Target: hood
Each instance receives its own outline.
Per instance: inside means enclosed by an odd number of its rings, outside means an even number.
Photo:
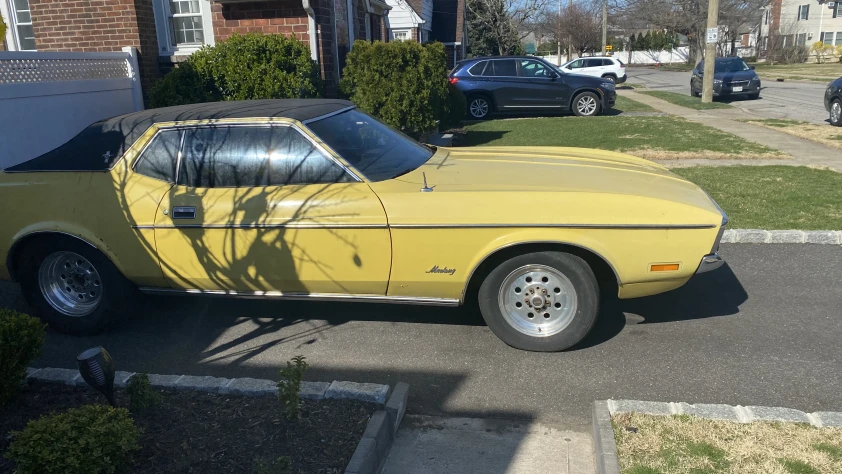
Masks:
[[[420,202],[433,203],[447,195],[459,194],[456,199],[448,198],[446,214],[457,213],[460,203],[465,205],[464,211],[475,216],[486,214],[485,219],[509,219],[514,221],[545,218],[551,214],[568,223],[595,223],[652,224],[675,223],[685,218],[700,223],[720,225],[721,215],[707,194],[697,186],[675,175],[662,166],[644,159],[620,153],[590,149],[554,147],[468,147],[464,148],[442,148],[423,166],[394,180],[371,184],[372,188],[380,195],[388,209],[390,196],[409,192],[413,200],[422,195]],[[523,211],[506,217],[500,213],[511,206]],[[435,190],[431,193],[419,193],[425,177],[428,185]],[[665,213],[666,208],[686,208],[675,215]],[[536,216],[534,211],[542,208],[548,213]],[[594,204],[600,208],[600,213],[593,213]]]
[[[753,79],[758,74],[753,70],[746,70],[748,71],[726,72],[718,72],[714,74],[714,78],[721,80],[724,82],[740,81],[749,80]]]

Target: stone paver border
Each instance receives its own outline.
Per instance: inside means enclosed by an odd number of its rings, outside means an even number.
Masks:
[[[594,402],[593,415],[594,449],[598,474],[619,474],[619,463],[611,420],[611,416],[620,413],[638,413],[664,416],[685,414],[710,419],[744,423],[764,421],[808,423],[817,428],[828,427],[842,427],[842,412],[817,412],[809,413],[789,408],[757,406],[734,406],[722,404],[695,404],[667,402],[658,402],[631,400],[603,400]]]
[[[842,244],[842,231],[834,230],[820,230],[812,231],[790,230],[734,229],[726,229],[721,240],[722,243],[798,243],[821,244]]]
[[[301,398],[314,400],[331,399],[351,399],[378,404],[383,408],[374,412],[358,445],[345,471],[346,474],[377,474],[384,464],[406,410],[409,386],[402,382],[397,383],[391,393],[389,385],[342,381],[324,382],[312,382],[302,381],[299,394]],[[278,390],[276,381],[266,379],[238,378],[233,379],[205,376],[148,374],[151,387],[175,390],[187,390],[245,396],[277,396]],[[87,385],[82,378],[78,370],[58,368],[37,368],[27,368],[26,381],[54,383],[83,387]],[[115,376],[115,387],[124,388],[135,372],[116,371]]]

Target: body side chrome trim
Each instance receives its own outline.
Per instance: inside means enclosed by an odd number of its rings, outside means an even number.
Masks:
[[[543,245],[547,244],[554,245],[564,245],[581,249],[597,256],[607,264],[615,276],[618,286],[622,286],[622,283],[616,270],[611,262],[599,253],[589,248],[576,244],[560,241],[521,241],[507,244],[499,247],[490,252],[486,255],[471,269],[465,282],[460,301],[464,302],[467,295],[468,288],[477,269],[491,257],[501,251],[510,248],[522,245],[534,245],[532,244]]]
[[[709,224],[679,224],[675,225],[663,224],[389,224],[389,228],[565,228],[588,229],[620,229],[643,230],[697,229],[707,229],[716,227],[715,225]]]
[[[219,296],[226,296],[244,298],[272,298],[294,300],[319,301],[364,302],[436,306],[458,306],[462,303],[457,299],[425,297],[411,297],[376,295],[365,295],[318,293],[285,293],[277,291],[248,291],[187,289],[183,290],[166,288],[146,287],[140,287],[141,292],[152,294],[188,294]]]
[[[230,229],[267,229],[280,228],[303,229],[385,229],[389,227],[385,224],[329,224],[307,223],[281,223],[277,224],[185,224],[163,225],[133,225],[132,229],[162,229],[185,228]]]

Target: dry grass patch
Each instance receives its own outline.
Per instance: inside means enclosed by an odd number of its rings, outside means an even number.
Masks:
[[[645,147],[622,150],[623,152],[646,159],[656,161],[681,160],[695,159],[718,160],[732,160],[736,159],[743,160],[779,160],[792,158],[783,152],[748,152],[736,156],[732,153],[707,150],[679,152]]]
[[[624,474],[710,474],[727,472],[737,474],[802,474],[842,472],[842,428],[815,428],[807,424],[758,422],[746,424],[703,419],[685,415],[673,416],[655,416],[632,413],[614,415],[613,422],[621,469]]]
[[[823,125],[794,120],[770,119],[762,120],[746,120],[747,123],[773,129],[790,135],[820,143],[830,147],[842,149],[842,129],[828,125]]]
[[[784,78],[790,80],[803,80],[821,82],[829,82],[837,78],[842,75],[842,63],[837,61],[820,64],[807,63],[784,65],[783,64],[771,65],[764,63],[760,63],[756,64],[756,72],[763,78],[769,79]]]

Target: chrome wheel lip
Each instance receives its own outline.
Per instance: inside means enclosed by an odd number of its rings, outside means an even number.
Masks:
[[[484,99],[478,98],[471,101],[470,108],[470,114],[476,118],[480,118],[486,116],[488,112],[489,106],[488,102]]]
[[[504,278],[498,293],[498,305],[504,320],[519,333],[534,337],[549,337],[560,333],[571,324],[578,310],[578,298],[575,288],[569,278],[557,269],[545,265],[533,264],[517,268]],[[532,305],[543,301],[544,305],[541,309],[537,309]],[[517,303],[522,304],[518,308]],[[527,316],[531,313],[532,317]]]
[[[839,123],[842,118],[842,102],[836,101],[831,104],[830,118],[831,122]]]
[[[595,98],[591,96],[585,96],[577,99],[577,109],[581,115],[591,115],[595,113],[597,104]]]
[[[59,251],[48,255],[41,264],[38,273],[38,280],[40,291],[49,305],[58,312],[70,317],[80,317],[88,315],[98,307],[102,299],[103,282],[96,268],[84,257],[76,253],[68,251]]]

